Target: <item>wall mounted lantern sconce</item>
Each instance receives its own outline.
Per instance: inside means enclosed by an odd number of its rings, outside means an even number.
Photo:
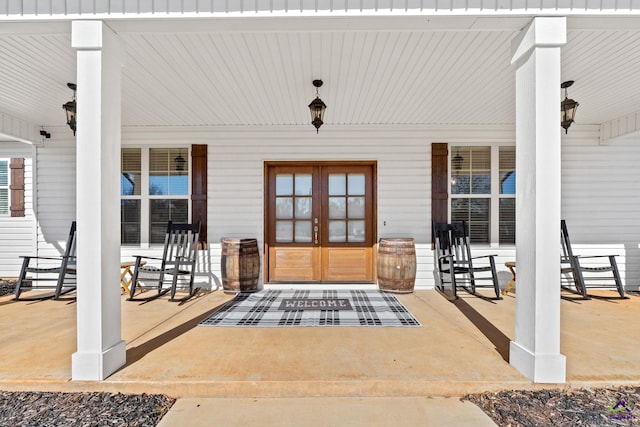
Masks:
[[[63,104],[62,108],[65,110],[66,114],[67,125],[72,129],[74,137],[76,134],[76,91],[77,87],[75,83],[67,83],[67,85],[73,92],[73,96],[72,100],[64,104]]]
[[[561,104],[561,125],[565,130],[565,134],[568,134],[568,129],[574,121],[576,111],[579,103],[573,100],[568,98],[567,93],[567,88],[573,85],[574,81],[566,81],[561,84],[561,88],[565,90],[565,97]]]
[[[325,103],[320,99],[318,94],[318,90],[323,84],[323,80],[313,80],[313,84],[316,89],[316,97],[309,105],[312,121],[311,122],[316,129],[319,134],[319,129],[323,124],[323,118],[326,107]]]

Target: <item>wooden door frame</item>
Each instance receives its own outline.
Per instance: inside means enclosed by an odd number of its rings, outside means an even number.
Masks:
[[[373,269],[372,273],[375,281],[376,273],[375,268],[377,255],[376,250],[378,238],[377,235],[378,230],[377,197],[377,160],[330,160],[326,161],[320,160],[314,160],[294,161],[288,160],[284,161],[276,160],[271,161],[264,161],[263,166],[263,261],[263,283],[269,283],[269,234],[269,201],[267,196],[269,193],[269,169],[272,167],[313,167],[336,166],[364,166],[371,167],[372,179],[371,201],[372,203],[371,217],[373,261]]]

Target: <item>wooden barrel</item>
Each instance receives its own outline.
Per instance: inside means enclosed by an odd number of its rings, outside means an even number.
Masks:
[[[378,249],[377,266],[378,286],[380,290],[389,292],[400,293],[410,293],[414,290],[416,271],[416,254],[415,250],[414,239],[410,238],[381,238],[379,244]]]
[[[250,292],[254,292],[258,290],[258,283],[260,271],[260,257],[256,239],[242,238],[222,238],[221,268],[223,289],[225,293]]]

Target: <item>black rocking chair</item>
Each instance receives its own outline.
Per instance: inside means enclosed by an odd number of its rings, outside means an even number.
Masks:
[[[170,301],[185,301],[193,296],[200,288],[193,288],[197,258],[200,223],[194,224],[176,224],[168,222],[162,258],[143,256],[137,256],[130,287],[129,301],[134,300],[148,300],[157,298],[170,291]],[[188,284],[180,286],[181,289],[187,289],[188,293],[185,297],[177,299],[175,297],[179,285],[178,280],[183,281],[188,280]],[[155,290],[158,292],[146,298],[136,297],[136,291]],[[150,265],[142,260],[155,261],[155,265]]]
[[[568,281],[573,284],[574,288],[563,284],[563,289],[580,294],[585,299],[591,299],[591,297],[587,292],[587,288],[615,288],[620,296],[620,298],[626,298],[624,286],[620,276],[616,261],[616,255],[604,255],[584,256],[574,255],[569,237],[565,220],[561,220],[561,242],[562,246],[561,265],[561,274],[571,276]],[[581,264],[581,260],[588,259],[595,259],[597,258],[608,259],[608,264],[598,265],[585,265]],[[594,281],[598,283],[587,285],[586,281]],[[582,273],[594,274],[596,275],[586,275]]]
[[[70,292],[76,290],[76,222],[73,220],[68,237],[64,253],[61,257],[22,256],[23,262],[19,277],[16,285],[15,294],[15,300],[42,300],[51,298],[57,299],[62,295]],[[21,297],[22,292],[28,290],[54,289],[53,293],[40,294],[25,298]],[[33,282],[55,282],[55,284],[38,284],[38,286],[33,286]],[[38,261],[38,266],[34,266],[34,261]],[[27,277],[28,274],[36,274],[37,276],[31,276]]]
[[[446,282],[450,282],[454,298],[457,298],[457,290],[460,286],[469,293],[476,294],[476,288],[493,288],[497,299],[502,299],[495,264],[494,255],[488,255],[472,257],[469,238],[465,221],[453,224],[443,223],[434,223],[433,227],[435,242],[435,255],[439,278],[438,288],[444,292]],[[491,283],[487,285],[481,285],[476,282],[489,280]],[[479,277],[477,273],[489,273],[489,275],[483,274]]]

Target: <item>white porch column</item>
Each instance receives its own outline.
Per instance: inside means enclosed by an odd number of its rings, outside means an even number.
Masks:
[[[516,168],[517,172],[516,237],[516,259],[518,272],[516,300],[515,339],[510,346],[510,364],[533,381],[541,383],[564,383],[566,379],[566,358],[560,352],[560,183],[561,128],[560,124],[561,76],[560,47],[566,43],[566,17],[536,17],[512,44],[512,61],[516,66]]]
[[[72,355],[72,380],[103,380],[126,363],[125,343],[121,338],[121,302],[119,282],[120,238],[120,216],[119,185],[121,130],[121,53],[118,38],[102,21],[73,21],[72,26],[72,47],[77,50],[77,221],[78,234],[77,239],[77,352]]]

